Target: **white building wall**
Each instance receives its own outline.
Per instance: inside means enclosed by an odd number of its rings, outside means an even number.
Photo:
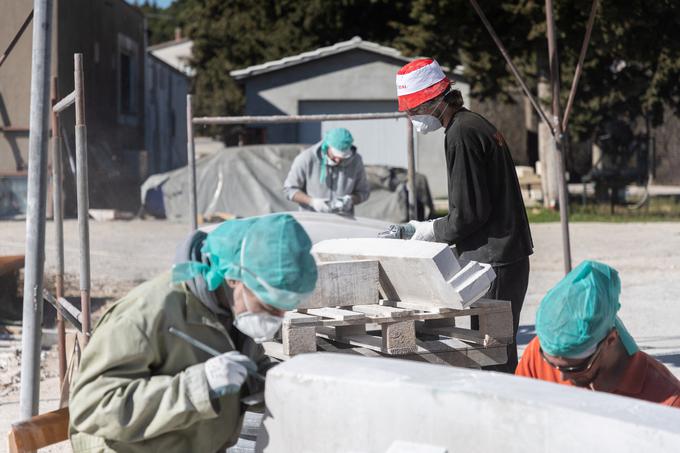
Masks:
[[[365,106],[373,101],[385,111],[396,111],[396,97],[395,76],[404,61],[355,48],[350,51],[251,77],[245,80],[246,102],[246,115],[288,115],[310,113],[310,104],[325,105],[332,111],[325,112],[314,110],[315,113],[366,113]],[[361,153],[367,163],[406,167],[406,120],[373,120],[358,122],[338,122],[319,124],[308,123],[304,126],[292,124],[266,126],[266,140],[270,143],[294,143],[310,141],[310,128],[316,128],[321,138],[321,132],[331,127],[347,127],[356,134]],[[416,137],[417,171],[427,175],[433,197],[447,197],[447,191],[445,159],[443,149],[443,133],[439,133]],[[465,102],[469,105],[469,86],[459,79],[455,85],[463,92]],[[395,106],[390,110],[384,109],[389,103]],[[352,101],[356,101],[356,106],[352,107]]]

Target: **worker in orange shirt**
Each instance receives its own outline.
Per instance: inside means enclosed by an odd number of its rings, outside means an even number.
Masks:
[[[525,351],[516,370],[516,375],[635,398],[674,407],[680,407],[680,381],[664,365],[645,353],[641,352],[617,315],[619,308],[620,281],[617,271],[607,265],[593,261],[584,261],[547,293],[540,305],[536,317],[536,327],[537,337],[532,340]]]

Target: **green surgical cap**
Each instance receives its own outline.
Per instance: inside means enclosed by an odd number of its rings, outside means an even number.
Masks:
[[[578,357],[596,346],[615,326],[627,353],[631,355],[638,351],[637,345],[617,316],[617,312],[620,308],[619,297],[621,289],[620,279],[616,270],[602,263],[594,261],[584,261],[563,278],[559,283],[548,292],[541,302],[536,315],[536,330],[542,349],[549,355],[559,357]]]
[[[353,144],[353,138],[351,134],[348,129],[342,128],[335,128],[327,131],[324,136],[324,143],[340,151],[344,151],[350,148]]]
[[[310,253],[312,244],[310,238],[300,224],[290,214],[273,214],[259,217],[226,221],[209,233],[204,241],[201,253],[208,258],[209,264],[190,262],[177,264],[173,269],[173,281],[180,282],[202,275],[211,291],[216,290],[227,278],[242,281],[262,302],[274,307],[285,310],[292,310],[307,296],[313,292],[317,279],[317,269],[314,259]]]

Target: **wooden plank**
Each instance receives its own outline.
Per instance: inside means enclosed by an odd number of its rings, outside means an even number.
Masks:
[[[432,327],[424,325],[416,325],[417,332],[420,332],[433,335],[438,335],[462,340],[485,346],[493,342],[493,339],[487,335],[483,335],[479,331],[461,328],[451,327]]]
[[[364,314],[342,309],[329,307],[323,307],[325,308],[306,309],[309,314],[325,318],[330,318],[335,320],[339,320],[343,321],[348,320],[368,320]]]
[[[33,417],[28,420],[12,424],[9,435],[8,442],[10,448],[10,452],[22,453],[36,450],[60,442],[68,440],[68,433],[69,413],[68,406],[60,409]]]
[[[378,289],[379,263],[375,260],[360,260],[358,261],[334,261],[317,264],[318,276],[316,287],[311,297],[300,304],[299,309],[318,308],[340,306],[347,306],[378,303]]]
[[[25,261],[24,255],[14,255],[10,256],[0,256],[0,276],[9,273],[17,271],[24,267]]]
[[[341,339],[352,336],[361,335],[366,335],[366,324],[359,324],[361,325],[346,326],[342,326],[334,327],[335,333],[336,338]]]
[[[288,323],[292,326],[303,325],[314,325],[319,323],[320,319],[319,317],[300,313],[291,311],[285,313],[284,318],[284,324]]]
[[[356,305],[351,307],[353,311],[365,314],[366,315],[384,318],[386,317],[399,318],[415,315],[413,310],[407,310],[399,308],[374,304],[369,305]]]

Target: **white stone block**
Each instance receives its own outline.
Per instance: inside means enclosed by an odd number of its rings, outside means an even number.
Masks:
[[[364,261],[343,261],[323,263],[318,263],[318,277],[316,287],[310,298],[302,302],[297,308],[302,309],[370,304],[378,303],[379,272],[377,260],[366,260]]]
[[[336,239],[321,241],[313,246],[313,253],[319,262],[374,259],[378,260],[384,273],[381,277],[381,285],[388,299],[394,299],[425,308],[440,306],[455,308],[466,307],[486,293],[495,276],[492,267],[472,261],[462,269],[451,248],[442,243],[373,238],[355,238],[353,239]]]
[[[316,353],[298,356],[274,368],[268,373],[265,397],[268,413],[264,419],[264,433],[258,439],[258,451],[283,453],[290,452],[385,452],[397,441],[441,447],[453,452],[519,453],[628,452],[677,453],[680,449],[680,410],[633,399],[508,375],[392,359],[359,357],[341,354]]]

